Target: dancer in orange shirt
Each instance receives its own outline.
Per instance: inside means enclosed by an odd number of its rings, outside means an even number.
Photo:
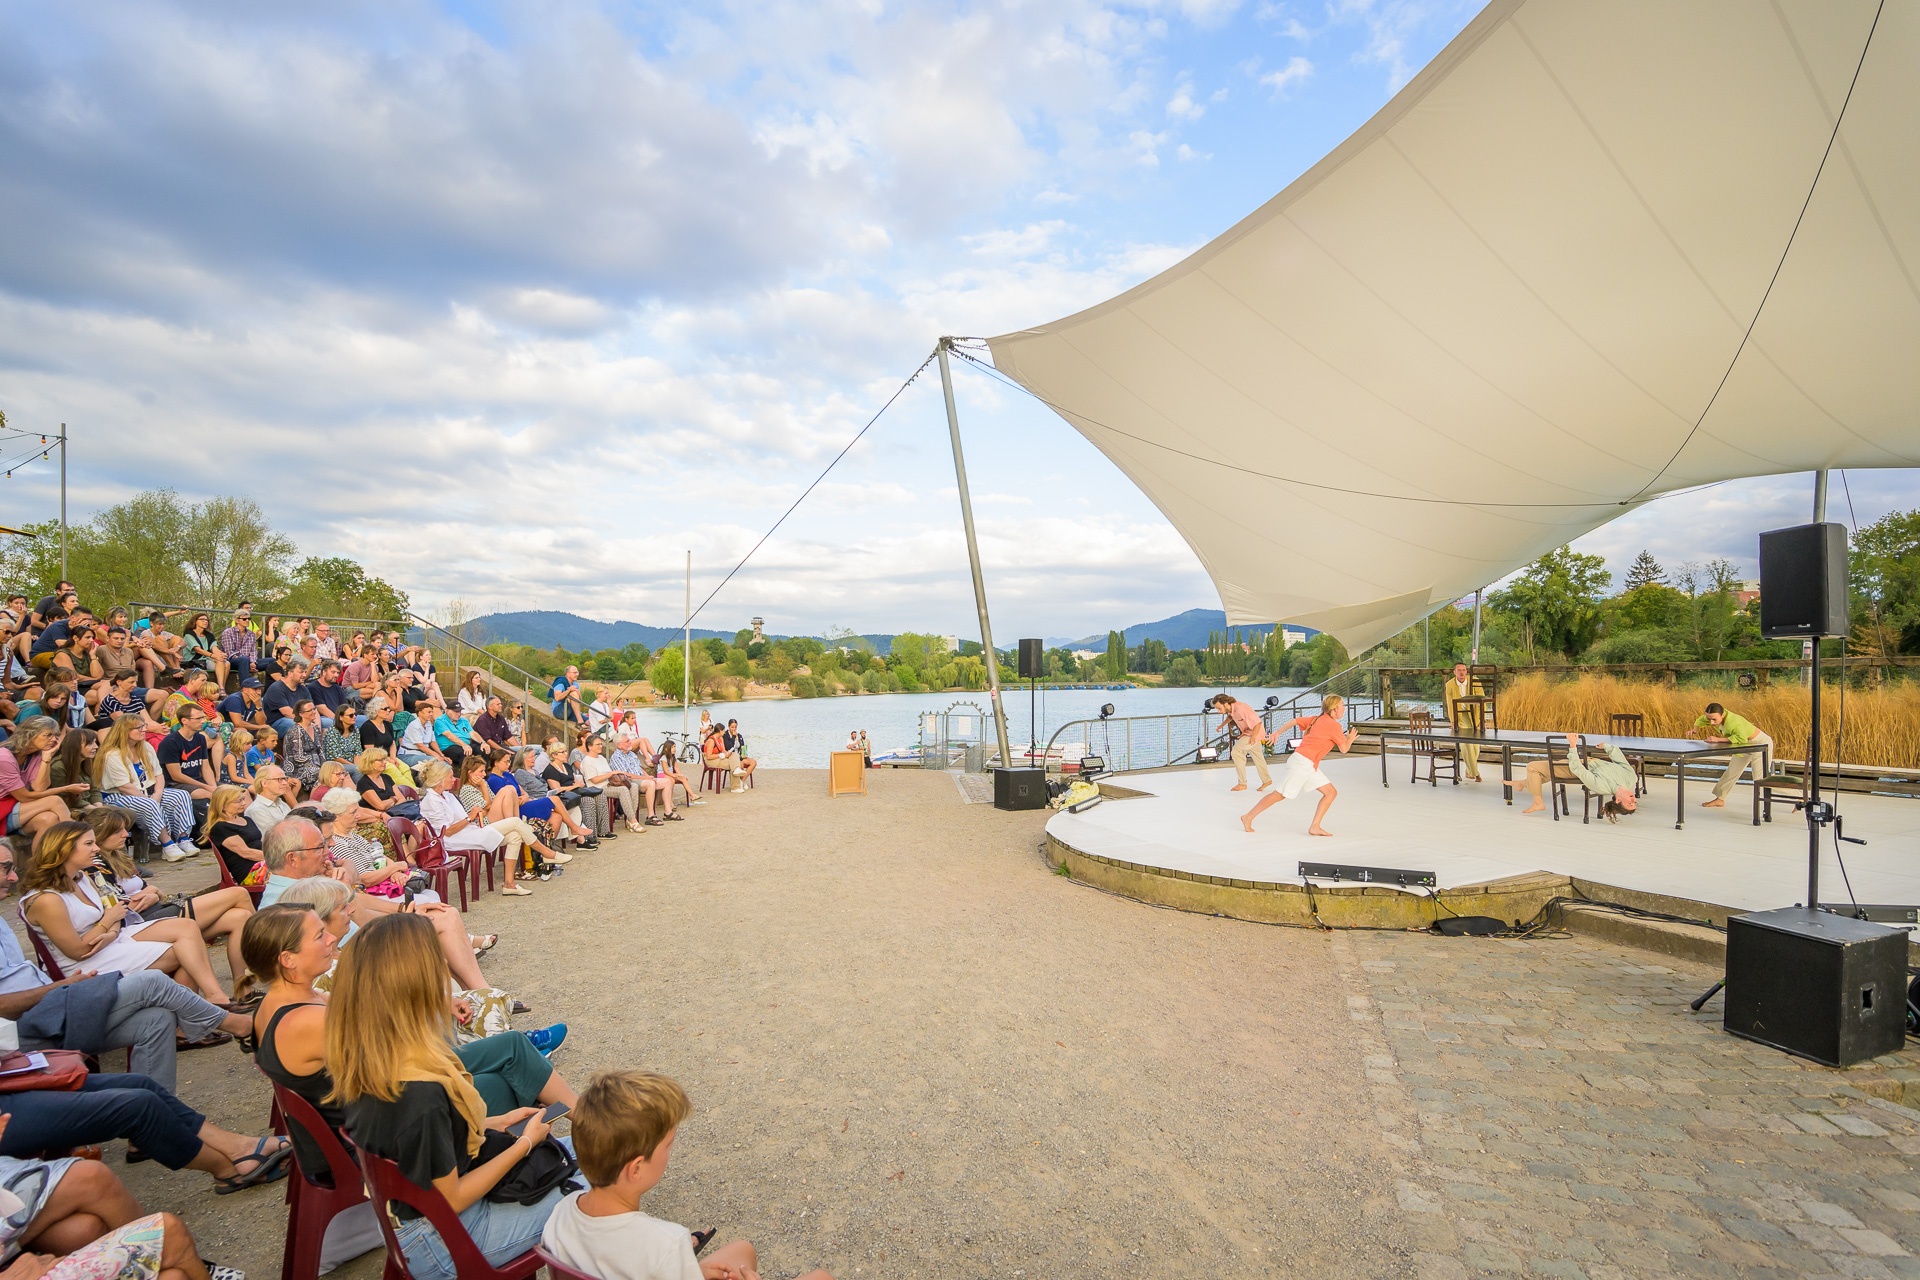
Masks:
[[[1339,717],[1343,709],[1343,699],[1336,694],[1323,699],[1323,710],[1319,716],[1297,718],[1276,729],[1276,736],[1296,726],[1306,729],[1305,737],[1290,758],[1274,792],[1265,796],[1240,819],[1248,833],[1253,833],[1253,819],[1268,807],[1295,796],[1310,786],[1317,788],[1321,797],[1309,828],[1309,835],[1330,836],[1321,823],[1338,793],[1319,766],[1328,752],[1336,748],[1345,755],[1359,736],[1358,726],[1342,734]]]

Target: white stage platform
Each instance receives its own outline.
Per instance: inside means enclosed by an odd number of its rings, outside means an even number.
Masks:
[[[1435,871],[1441,890],[1540,871],[1740,910],[1771,908],[1804,901],[1808,875],[1805,819],[1776,803],[1773,823],[1752,826],[1749,788],[1736,788],[1723,810],[1697,807],[1711,790],[1690,779],[1686,827],[1676,831],[1674,783],[1654,778],[1638,812],[1613,826],[1600,819],[1583,826],[1575,795],[1573,816],[1555,823],[1547,812],[1521,817],[1524,802],[1505,806],[1495,760],[1489,782],[1409,786],[1405,757],[1389,759],[1391,787],[1382,789],[1377,757],[1332,758],[1324,767],[1340,794],[1326,821],[1333,839],[1305,834],[1318,796],[1314,791],[1267,809],[1249,836],[1238,819],[1257,799],[1255,775],[1246,792],[1230,792],[1235,773],[1227,766],[1113,777],[1111,783],[1149,795],[1107,801],[1081,814],[1057,812],[1046,825],[1050,836],[1079,853],[1166,870],[1270,883],[1299,884],[1298,863],[1308,861]],[[1920,904],[1920,800],[1845,793],[1840,799],[1847,833],[1870,843],[1842,846],[1855,900],[1864,903]],[[1829,829],[1822,856],[1821,899],[1846,902],[1848,892],[1835,862]]]

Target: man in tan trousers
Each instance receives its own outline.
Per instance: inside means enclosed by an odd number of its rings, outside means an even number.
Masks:
[[[1451,677],[1442,683],[1446,717],[1450,726],[1460,722],[1455,718],[1455,701],[1462,697],[1479,695],[1482,691],[1471,683],[1467,663],[1456,663]],[[1464,744],[1459,749],[1465,764],[1467,780],[1477,782],[1482,780],[1479,769],[1479,746],[1475,744]],[[1464,709],[1464,728],[1476,732],[1481,728],[1481,707],[1476,703]]]
[[[1238,727],[1239,735],[1232,745],[1231,754],[1238,781],[1231,791],[1246,790],[1248,763],[1255,765],[1261,779],[1259,789],[1264,790],[1272,784],[1263,749],[1266,735],[1259,713],[1248,704],[1222,693],[1211,699],[1213,707],[1227,717],[1214,732],[1225,733],[1229,721]]]

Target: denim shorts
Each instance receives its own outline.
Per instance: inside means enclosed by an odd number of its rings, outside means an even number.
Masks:
[[[539,1244],[546,1221],[566,1193],[557,1188],[534,1205],[498,1203],[482,1199],[460,1213],[460,1221],[489,1263],[498,1267]],[[424,1217],[398,1224],[395,1234],[406,1257],[409,1271],[416,1280],[458,1280],[455,1265],[439,1234]],[[571,1138],[557,1138],[571,1152]]]

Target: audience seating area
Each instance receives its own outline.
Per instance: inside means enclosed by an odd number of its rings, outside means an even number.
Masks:
[[[387,1275],[438,1279],[369,1200],[413,1206],[433,1224],[460,1277],[588,1276],[530,1246],[491,1261],[466,1226],[488,1199],[461,1204],[352,1141],[353,1129],[283,1082],[297,1040],[272,1029],[289,1008],[321,1008],[328,1023],[354,1005],[325,995],[350,981],[352,959],[389,945],[427,946],[439,971],[443,1019],[449,990],[460,1043],[431,1049],[475,1087],[546,1077],[541,1104],[576,1097],[545,1061],[566,1037],[566,1025],[517,1028],[525,1003],[487,983],[480,967],[497,936],[469,934],[464,914],[494,895],[565,894],[568,863],[621,837],[660,839],[710,792],[750,791],[755,765],[734,722],[704,736],[695,791],[669,737],[656,747],[632,726],[564,720],[487,671],[439,672],[429,651],[400,629],[360,629],[350,620],[261,616],[245,604],[229,610],[89,608],[66,582],[36,603],[19,593],[0,612],[0,810],[14,871],[0,877],[0,896],[20,888],[19,919],[38,964],[0,952],[1,992],[43,994],[77,968],[98,970],[174,1012],[179,1030],[163,1044],[81,1044],[97,1073],[99,1052],[127,1049],[127,1074],[98,1077],[98,1087],[136,1091],[144,1104],[182,1116],[197,1100],[175,1097],[174,1049],[235,1044],[269,1077],[258,1101],[264,1138],[201,1127],[192,1168],[209,1170],[223,1195],[289,1178],[283,1278],[310,1280],[320,1273],[329,1224],[351,1212],[371,1248],[375,1221],[388,1254]],[[88,1082],[49,1071],[14,1081],[17,1100],[42,1097],[72,1110],[71,1141],[25,1152],[0,1135],[0,1153],[22,1159],[100,1153]],[[327,1027],[323,1057],[306,1030],[309,1067],[353,1078],[356,1038]],[[183,896],[147,884],[158,861],[208,869],[209,887]],[[299,1168],[290,1132],[322,1154],[325,1168]],[[659,1078],[615,1071],[606,1087]],[[238,1272],[210,1264],[211,1280],[235,1280]],[[145,1155],[177,1167],[151,1138]],[[559,1205],[564,1182],[539,1204]],[[649,1095],[679,1095],[669,1080]],[[174,987],[195,993],[184,1010]]]

